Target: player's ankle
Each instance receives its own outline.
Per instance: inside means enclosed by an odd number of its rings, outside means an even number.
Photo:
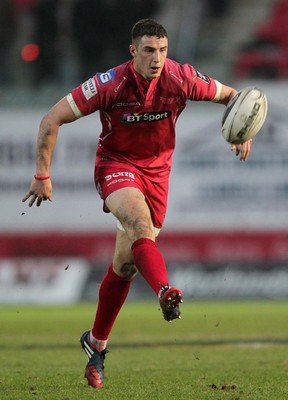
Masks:
[[[100,352],[106,349],[108,340],[107,339],[105,340],[98,339],[93,336],[92,331],[90,331],[90,333],[87,339],[88,339],[88,342],[93,349],[98,351],[99,352]]]

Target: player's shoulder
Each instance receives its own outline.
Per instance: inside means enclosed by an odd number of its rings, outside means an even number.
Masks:
[[[182,81],[186,79],[192,79],[197,77],[197,72],[193,66],[189,64],[182,64],[174,60],[167,58],[165,62],[165,73],[173,79],[179,80],[177,81]]]
[[[130,70],[129,66],[130,62],[126,62],[122,64],[112,68],[104,72],[97,72],[94,78],[96,81],[97,85],[101,86],[103,85],[107,86],[111,86],[118,85],[122,80],[127,78],[127,74],[129,74],[129,70]]]

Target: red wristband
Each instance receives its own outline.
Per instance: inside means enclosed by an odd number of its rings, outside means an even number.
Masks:
[[[50,176],[40,176],[34,175],[34,179],[40,181],[46,180],[50,179]]]

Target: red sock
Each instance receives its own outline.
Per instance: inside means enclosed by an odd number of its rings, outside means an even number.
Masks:
[[[107,340],[116,318],[128,294],[132,279],[123,278],[117,275],[113,270],[111,264],[101,284],[99,292],[99,297],[98,306],[95,319],[93,328],[92,329],[92,333],[94,337],[100,340]]]
[[[157,247],[156,243],[150,239],[146,238],[142,238],[135,241],[132,246],[132,250],[136,267],[144,278],[154,291],[158,295],[160,288],[161,290],[162,285],[165,286],[168,284],[168,277],[165,263],[163,258],[160,252]]]

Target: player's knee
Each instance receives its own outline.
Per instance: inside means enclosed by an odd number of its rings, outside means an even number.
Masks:
[[[136,266],[132,263],[124,263],[120,266],[119,271],[119,272],[123,278],[132,278],[136,275],[137,271]]]
[[[132,233],[131,235],[132,237],[132,242],[133,242],[138,239],[144,237],[154,238],[154,229],[153,224],[151,219],[147,217],[137,217],[129,227]]]

